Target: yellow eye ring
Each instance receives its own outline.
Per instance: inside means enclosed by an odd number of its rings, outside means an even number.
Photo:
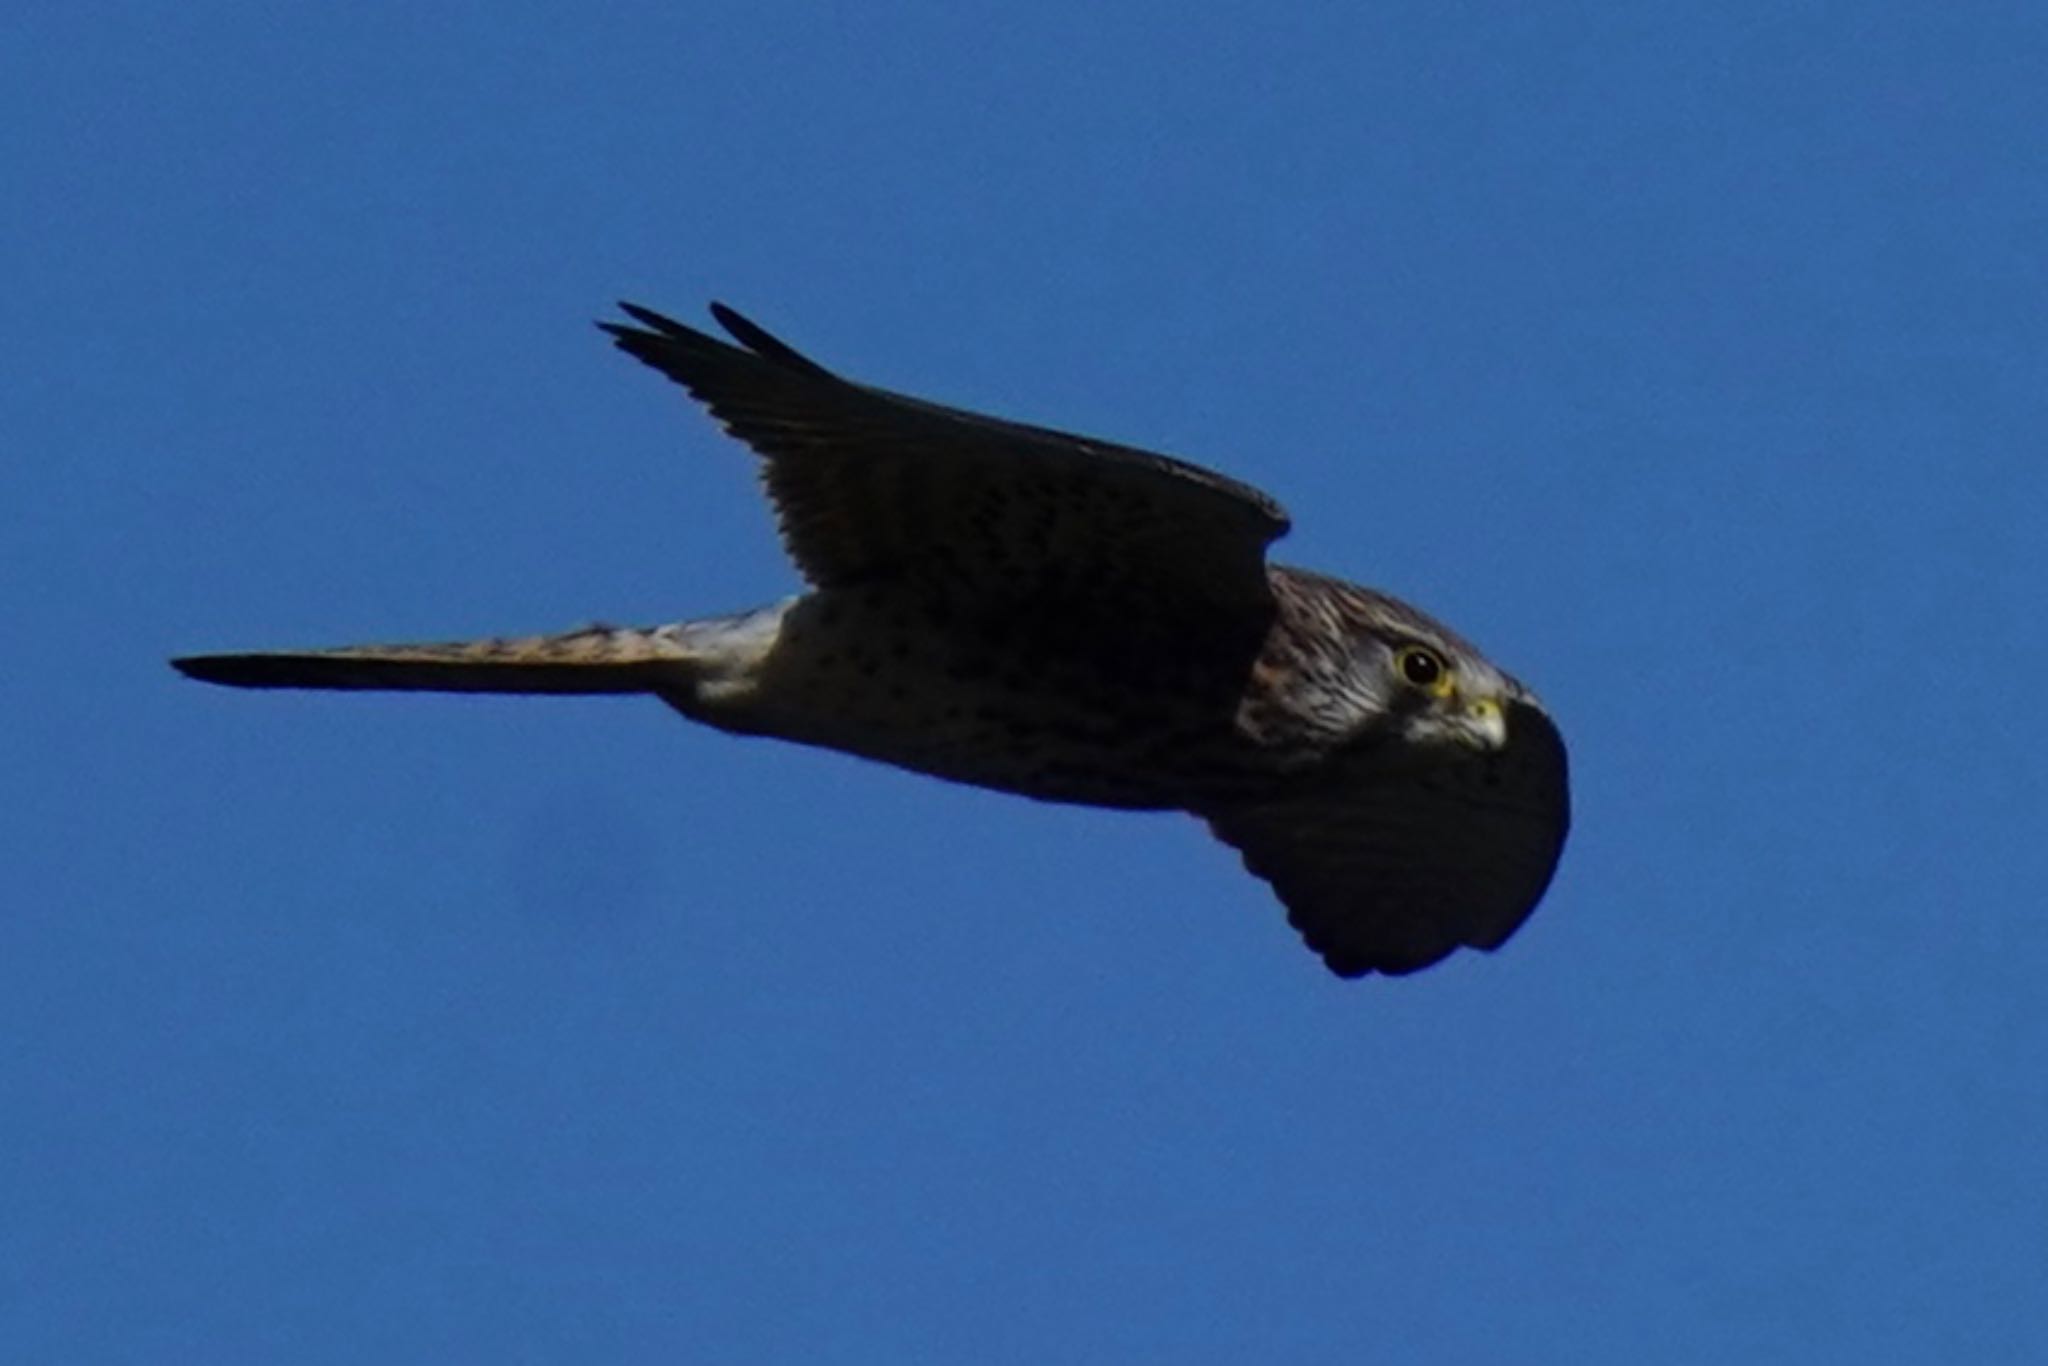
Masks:
[[[1440,696],[1447,695],[1452,689],[1450,668],[1441,655],[1426,646],[1408,645],[1397,651],[1395,658],[1396,668],[1403,680],[1415,688]]]

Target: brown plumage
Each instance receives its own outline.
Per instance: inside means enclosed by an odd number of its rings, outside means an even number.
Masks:
[[[1103,441],[947,408],[840,379],[728,308],[712,307],[738,348],[635,305],[622,305],[637,325],[601,323],[620,348],[679,382],[758,455],[786,545],[810,591],[755,612],[647,628],[592,627],[558,636],[193,657],[173,662],[191,677],[233,686],[541,693],[647,693],[712,726],[834,748],[941,777],[1047,800],[1196,813],[1275,889],[1304,938],[1340,976],[1416,971],[1463,945],[1495,949],[1524,921],[1547,887],[1568,828],[1566,761],[1559,734],[1534,696],[1440,623],[1384,594],[1264,560],[1289,520],[1266,494],[1189,463]]]

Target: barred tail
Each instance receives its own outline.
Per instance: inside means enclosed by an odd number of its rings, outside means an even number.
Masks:
[[[631,694],[675,686],[688,676],[691,656],[673,628],[637,629],[595,626],[560,635],[423,644],[362,645],[319,650],[190,656],[170,661],[180,673],[200,681],[237,687],[547,694]]]

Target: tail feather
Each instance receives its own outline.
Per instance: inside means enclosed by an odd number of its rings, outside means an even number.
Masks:
[[[673,631],[595,626],[559,635],[419,644],[362,645],[318,650],[187,656],[170,661],[180,673],[201,681],[235,687],[543,694],[640,694],[677,681],[681,666],[690,658]]]

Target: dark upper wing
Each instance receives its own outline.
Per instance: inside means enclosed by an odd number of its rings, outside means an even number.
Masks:
[[[730,309],[713,304],[713,315],[745,349],[733,346],[638,306],[620,305],[641,327],[601,323],[620,348],[684,385],[727,429],[765,457],[765,478],[789,552],[808,581],[823,588],[889,577],[917,579],[992,601],[1048,596],[1093,600],[1155,599],[1162,611],[1267,608],[1264,547],[1288,528],[1282,508],[1259,491],[1182,461],[1075,435],[980,416],[849,382],[827,371]]]
[[[1407,973],[1429,966],[1461,946],[1497,949],[1531,913],[1550,882],[1570,823],[1566,756],[1558,731],[1542,710],[1520,703],[1509,709],[1510,744],[1498,754],[1417,767],[1374,764],[1370,752],[1318,785],[1284,798],[1203,813],[1217,836],[1242,852],[1247,869],[1271,883],[1306,942],[1341,977]]]

